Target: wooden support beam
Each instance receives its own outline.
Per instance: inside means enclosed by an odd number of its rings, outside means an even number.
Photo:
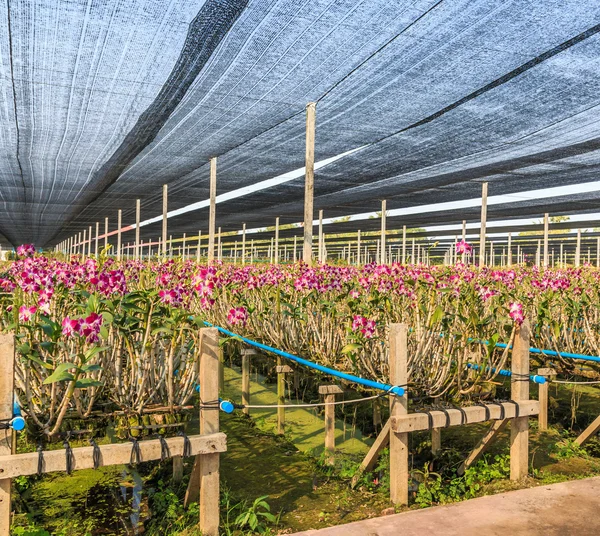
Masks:
[[[403,225],[402,234],[402,252],[401,263],[403,266],[406,262],[406,225]]]
[[[529,398],[529,364],[530,330],[529,320],[525,319],[521,325],[517,327],[514,340],[511,361],[511,400],[521,403]],[[520,412],[520,417],[513,419],[511,424],[510,459],[510,480],[518,480],[526,477],[528,473],[529,420],[526,412]],[[536,413],[539,413],[539,402],[537,402]],[[527,381],[522,380],[525,377]]]
[[[104,249],[106,249],[108,245],[108,238],[109,222],[108,217],[105,217],[105,221],[104,240]]]
[[[575,267],[579,267],[581,262],[581,229],[577,229],[576,246],[574,263]]]
[[[408,505],[409,470],[408,461],[408,433],[393,431],[390,435],[390,499],[392,503],[399,505]],[[390,384],[395,385],[406,385],[408,381],[408,359],[407,340],[408,330],[406,324],[391,324],[389,330],[389,354]],[[407,397],[390,396],[390,422],[391,430],[395,430],[392,419],[401,419],[407,415],[408,407]]]
[[[458,426],[486,421],[486,409],[482,406],[468,406],[461,409],[447,408],[445,412],[438,410],[430,411],[432,419],[433,428],[442,428],[446,426],[447,413],[449,420],[449,426]],[[390,417],[391,429],[396,433],[420,431],[429,429],[429,417],[427,413],[412,413],[403,415]],[[498,404],[487,404],[490,420],[500,420],[502,415],[500,405],[504,408],[504,419],[513,419],[516,415],[515,403],[509,402],[503,402]],[[535,400],[523,400],[518,403],[520,418],[539,414],[539,402]]]
[[[99,226],[100,222],[96,222],[95,235],[95,258],[97,259],[99,255]]]
[[[600,415],[576,438],[575,442],[580,446],[586,442],[600,431]]]
[[[242,228],[242,248],[241,252],[242,260],[242,265],[244,265],[246,261],[246,223],[243,223]]]
[[[303,255],[303,261],[311,267],[313,258],[312,253],[313,212],[314,190],[314,164],[315,142],[316,106],[315,102],[307,103],[306,112],[306,136],[305,159],[305,185],[304,208],[304,232]]]
[[[13,416],[14,386],[14,365],[15,361],[14,334],[2,334],[0,338],[0,420],[10,420]],[[0,482],[0,535],[8,536],[10,531],[11,517],[11,478],[23,475],[22,471],[12,475],[10,471],[13,467],[12,457],[11,450],[11,442],[2,440],[0,444],[0,473],[1,477]],[[3,464],[2,458],[7,459]]]
[[[457,471],[458,475],[464,474],[465,470],[472,466],[485,452],[495,441],[508,422],[508,419],[494,421],[489,430],[482,438],[471,452],[467,458],[459,467]]]
[[[12,455],[0,455],[0,474],[9,478],[33,475],[37,474],[39,457],[37,452]],[[212,454],[226,451],[226,436],[223,432],[213,434],[189,436],[192,455]],[[101,453],[99,466],[123,465],[131,463],[132,444],[128,442],[99,446]],[[66,462],[65,449],[43,451],[43,461],[42,473],[66,471]],[[88,469],[94,468],[93,457],[93,447],[77,447],[72,449],[73,455],[73,470]],[[160,439],[139,441],[141,461],[161,460],[161,448]],[[166,438],[171,456],[183,456],[184,441],[182,437]],[[0,352],[2,343],[0,341]]]
[[[324,247],[323,238],[324,240],[323,233],[323,210],[319,210],[319,215],[318,238],[318,261],[320,264],[323,263],[323,257]]]
[[[372,470],[375,466],[381,452],[383,450],[388,446],[390,439],[390,421],[388,420],[374,442],[352,479],[351,484],[352,488],[356,487],[357,484],[363,474]]]

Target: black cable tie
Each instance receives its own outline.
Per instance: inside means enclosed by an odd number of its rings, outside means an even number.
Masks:
[[[93,465],[94,469],[98,469],[100,465],[101,455],[101,451],[95,440],[92,437],[89,441],[90,444],[93,448]]]
[[[72,449],[69,443],[69,439],[67,437],[63,442],[63,447],[65,448],[66,466],[66,471],[69,476],[73,470],[74,461],[74,457]]]
[[[40,442],[37,447],[38,458],[37,471],[37,475],[40,476],[43,474],[44,464],[44,452],[42,443]]]
[[[140,464],[141,460],[141,454],[138,439],[132,436],[128,439],[132,442],[132,449],[130,457],[130,465]]]
[[[469,424],[468,423],[468,417],[466,412],[465,409],[460,406],[453,406],[453,410],[454,409],[458,410],[461,414],[461,425]]]
[[[440,406],[438,409],[445,414],[445,419],[446,417],[444,428],[446,428],[450,427],[450,416],[446,408]]]
[[[505,409],[501,402],[495,401],[489,403],[500,407],[500,415],[499,419],[502,420],[506,419],[505,418]]]
[[[487,404],[480,402],[474,405],[478,406],[483,407],[485,411],[485,421],[490,421],[491,419],[490,409]]]
[[[177,435],[183,437],[184,444],[183,447],[183,457],[190,457],[192,451],[191,447],[191,443],[188,437],[183,430],[180,430]]]
[[[170,458],[170,452],[168,444],[164,436],[159,434],[158,438],[160,442],[161,448],[161,459],[160,457],[161,462],[165,461],[166,459]]]
[[[507,403],[510,403],[514,405],[515,407],[515,418],[519,418],[520,414],[520,410],[519,403],[516,401],[512,400],[508,400]]]
[[[426,413],[428,417],[428,430],[432,430],[433,428],[433,416],[430,411],[424,410],[424,413]]]
[[[10,420],[4,420],[0,421],[0,430],[8,430],[10,427]]]

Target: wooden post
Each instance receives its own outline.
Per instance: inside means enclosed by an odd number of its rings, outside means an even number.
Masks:
[[[316,103],[312,102],[307,104],[306,111],[306,137],[305,160],[305,186],[304,209],[304,231],[303,260],[308,266],[312,265],[312,242],[313,220],[314,180],[314,162],[315,140]]]
[[[222,251],[221,232],[221,227],[218,227],[217,238],[217,258],[220,262],[222,259]]]
[[[381,205],[381,234],[380,238],[381,244],[380,253],[381,255],[380,260],[380,264],[386,264],[386,200],[382,200]]]
[[[513,345],[511,365],[511,397],[515,402],[529,400],[529,364],[530,330],[529,320],[525,319],[521,325],[517,327]],[[528,453],[529,427],[528,416],[515,418],[511,422],[510,457],[510,480],[519,480],[526,477],[528,473]]]
[[[431,431],[431,450],[432,454],[437,455],[441,450],[441,428],[433,428]]]
[[[99,222],[96,222],[95,237],[95,257],[97,260],[99,253]]]
[[[277,409],[277,434],[283,435],[285,426],[285,408],[281,406],[285,405],[285,374],[283,371],[283,362],[281,357],[277,357],[277,362],[277,403],[279,407]]]
[[[185,260],[186,250],[186,233],[183,233],[182,241],[181,254],[182,259]]]
[[[200,262],[201,254],[201,230],[199,230],[198,235],[198,241],[197,248],[196,259],[198,263]]]
[[[357,266],[361,264],[361,231],[360,228],[357,232],[357,249],[356,264]]]
[[[105,217],[105,221],[104,240],[104,249],[106,249],[108,245],[108,236],[109,226],[108,217]]]
[[[167,254],[167,233],[168,195],[168,185],[164,183],[163,187],[162,198],[162,254],[165,258]]]
[[[411,258],[411,264],[416,264],[415,259],[415,238],[412,238]]]
[[[122,211],[120,208],[118,211],[118,216],[117,221],[118,219],[117,228],[117,260],[121,261],[122,255],[122,251],[121,253],[122,245],[122,238],[121,234],[122,220]]]
[[[512,266],[512,244],[511,246],[512,240],[512,236],[510,232],[508,233],[507,260],[507,264],[508,266]]]
[[[464,243],[466,240],[466,220],[463,220],[462,223],[462,242]],[[465,264],[466,258],[466,253],[463,252],[462,255],[461,261],[464,265]]]
[[[480,240],[480,251],[479,266],[485,266],[485,250],[486,232],[487,210],[488,182],[484,182],[482,185],[481,215]]]
[[[10,420],[13,416],[14,388],[14,336],[11,334],[4,334],[0,336],[0,420]],[[8,536],[10,532],[11,516],[11,480],[8,478],[0,479],[0,535],[4,536]],[[0,443],[0,456],[10,455],[12,449],[9,441],[4,441],[4,437]],[[6,430],[7,438],[9,432]]]
[[[408,505],[408,498],[409,473],[408,466],[408,432],[400,433],[390,432],[390,500],[396,505]],[[389,331],[389,372],[391,385],[404,386],[408,382],[407,328],[406,324],[390,324]],[[408,414],[407,397],[390,396],[390,416],[399,416]]]
[[[319,388],[319,394],[324,395],[325,407],[325,463],[332,466],[335,462],[335,402],[336,394],[340,394],[344,392],[338,385],[321,385]]]
[[[549,233],[549,214],[545,212],[544,217],[544,228],[543,251],[543,267],[546,268],[549,266],[549,251],[548,247]]]
[[[92,247],[92,226],[90,225],[88,229],[88,257],[91,257]]]
[[[200,521],[199,526],[200,530],[204,536],[218,536],[219,520],[219,453],[196,456],[184,503],[187,506],[199,498]],[[203,328],[200,330],[201,336],[201,352],[199,378],[201,407],[200,412],[200,435],[211,434],[219,431],[219,411],[211,408],[203,409],[202,404],[213,405],[218,399],[219,337],[217,328]]]
[[[319,210],[319,216],[318,239],[318,261],[320,264],[323,263],[323,252],[324,248],[323,239],[323,210]]]
[[[274,264],[278,264],[279,262],[279,224],[280,218],[278,217],[276,218],[275,229],[274,251]]]
[[[296,263],[297,259],[297,237],[295,234],[294,238],[293,247],[293,262]]]
[[[403,225],[402,236],[402,255],[401,262],[403,266],[406,262],[406,225]]]
[[[538,384],[538,398],[540,406],[538,421],[538,427],[540,431],[545,431],[548,427],[548,410],[549,388],[549,383]],[[556,376],[555,370],[550,368],[539,368],[536,373],[538,376],[542,376],[547,379]]]
[[[135,244],[135,259],[138,260],[141,258],[140,239],[140,233],[141,211],[141,200],[136,198],[136,221]]]
[[[254,350],[248,349],[243,349],[242,352],[242,405],[246,405],[250,404],[250,356],[255,354]],[[250,416],[250,409],[246,407],[243,408],[243,413]]]
[[[575,259],[575,267],[579,267],[580,266],[581,258],[581,229],[578,229],[577,232],[576,244]]]
[[[242,230],[242,248],[241,252],[242,258],[242,265],[244,265],[246,261],[245,259],[246,255],[246,223],[243,223]]]
[[[86,253],[86,246],[87,248],[86,239],[87,233],[86,229],[84,229],[83,234],[83,238],[81,242],[81,246],[82,256],[85,257]]]

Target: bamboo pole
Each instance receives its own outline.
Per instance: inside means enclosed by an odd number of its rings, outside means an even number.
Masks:
[[[306,106],[306,133],[305,168],[305,186],[304,209],[304,231],[303,260],[308,266],[312,265],[312,242],[313,220],[314,182],[314,162],[315,140],[316,103],[312,102]]]

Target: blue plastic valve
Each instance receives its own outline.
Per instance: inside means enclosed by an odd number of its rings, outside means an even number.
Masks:
[[[24,418],[20,416],[15,416],[9,423],[10,428],[11,428],[15,431],[19,432],[25,429],[26,423]]]
[[[233,413],[234,409],[235,409],[233,403],[227,400],[224,400],[220,399],[220,403],[219,405],[221,410],[226,413],[229,414]]]

